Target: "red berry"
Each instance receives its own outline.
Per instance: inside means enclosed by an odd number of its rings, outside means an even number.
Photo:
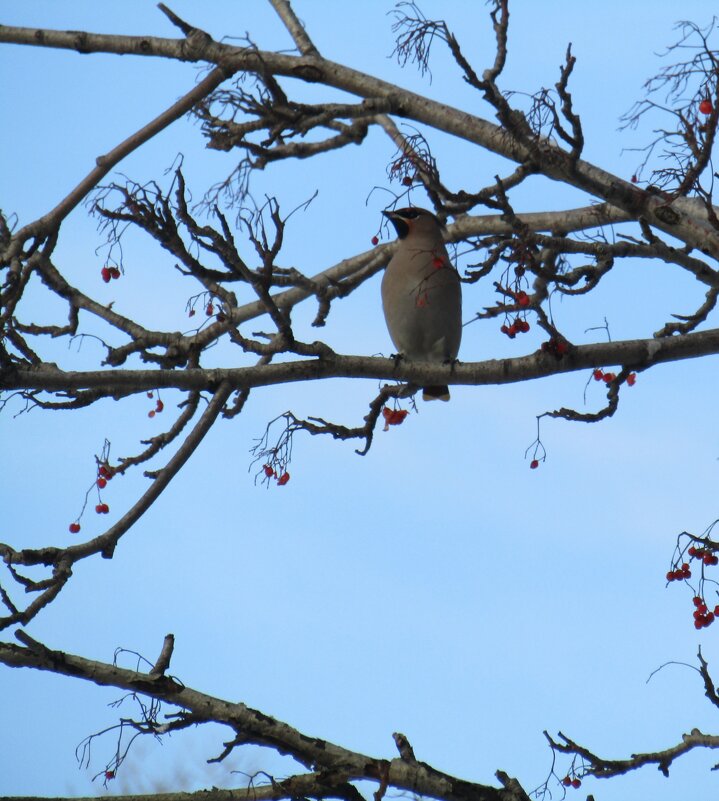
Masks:
[[[593,376],[595,381],[599,381],[603,379],[604,375],[603,371],[600,369],[595,369],[593,373]]]
[[[105,488],[107,484],[107,480],[105,478],[101,477],[99,478],[98,478],[96,483],[98,488],[101,489]]]
[[[209,316],[213,315],[214,311],[214,308],[212,303],[208,303],[206,307],[206,314]]]
[[[569,776],[565,776],[562,780],[562,784],[566,787],[570,786],[572,782],[571,778]]]
[[[698,596],[693,597],[693,602],[696,607],[698,607],[703,603],[702,599]]]
[[[697,554],[697,550],[694,546],[690,546],[688,550],[688,556],[693,557]]]
[[[706,616],[705,617],[706,622],[705,623],[706,626],[710,625],[714,620],[715,616],[713,612],[708,612]]]
[[[107,780],[111,780],[115,778],[115,772],[111,770],[105,772],[105,779]]]
[[[603,380],[608,384],[615,380],[616,376],[614,373],[610,372],[605,374],[604,373]]]
[[[700,619],[696,619],[694,622],[694,626],[697,630],[702,628],[703,624],[702,620]]]
[[[281,486],[285,485],[290,479],[290,474],[286,472],[280,476],[277,480],[278,485]]]
[[[539,461],[537,459],[533,459],[530,464],[530,469],[534,469],[538,468],[539,465]]]
[[[103,477],[109,480],[111,478],[111,474],[109,470],[106,465],[100,465],[98,469],[98,474]]]
[[[377,236],[373,236],[371,240],[372,245],[375,246],[378,244],[379,240]]]
[[[510,333],[509,332],[509,327],[505,324],[503,325],[502,325],[500,329],[501,333],[506,334]]]
[[[667,571],[666,577],[667,581],[673,581],[674,579],[674,573],[673,571],[669,571],[668,573]]]
[[[631,387],[632,386],[636,383],[636,373],[632,372],[627,377],[626,381],[627,385]]]
[[[711,114],[713,110],[713,106],[711,100],[706,98],[700,102],[699,107],[699,111],[703,114],[707,115]]]
[[[190,317],[190,318],[194,316],[196,312],[195,309],[191,309],[188,313],[188,317]]]
[[[578,778],[574,778],[571,783],[572,787],[576,789],[580,787],[581,785],[581,780]]]
[[[705,565],[710,565],[712,562],[712,556],[710,552],[705,552],[702,560]]]
[[[521,277],[525,274],[526,270],[525,266],[519,265],[518,265],[514,268],[514,272],[517,277]]]
[[[719,605],[718,605],[714,608],[713,612],[714,611],[715,616],[719,616]]]
[[[265,464],[263,467],[264,472],[267,477],[271,477],[274,473],[273,469],[269,464]]]
[[[516,296],[516,301],[520,306],[525,307],[531,303],[530,298],[526,292],[520,291]]]
[[[120,270],[116,267],[112,267],[109,271],[112,279],[119,279],[121,275]]]
[[[400,409],[392,410],[388,416],[386,416],[387,423],[390,425],[401,425],[408,414],[408,411]]]
[[[434,269],[441,269],[444,265],[444,261],[441,257],[435,256],[432,261],[432,265]]]
[[[158,413],[161,413],[164,409],[164,403],[159,399],[158,398],[156,405],[156,409],[154,410]]]
[[[75,522],[74,522],[69,525],[69,531],[74,534],[79,532],[81,527],[79,523]]]
[[[108,267],[104,266],[101,270],[101,275],[102,279],[105,283],[109,283],[111,279],[111,271]]]
[[[401,181],[402,185],[407,186],[411,186],[413,182],[411,177],[409,176],[404,176]]]
[[[152,411],[148,412],[148,417],[150,418],[154,418],[156,414],[155,410],[150,410]]]
[[[96,513],[101,514],[103,513],[103,504],[97,504],[95,507],[95,509]]]
[[[683,563],[681,567],[683,572],[689,570],[689,566],[690,567],[688,563]]]
[[[559,356],[561,356],[568,351],[568,343],[563,340],[556,341],[554,349],[556,354]]]
[[[634,173],[631,177],[631,182],[633,183],[637,183],[637,177]]]

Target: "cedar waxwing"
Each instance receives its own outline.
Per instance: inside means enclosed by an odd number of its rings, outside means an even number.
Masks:
[[[458,273],[451,264],[443,240],[441,224],[431,212],[420,208],[406,208],[382,213],[392,222],[398,234],[399,244],[384,273],[381,290],[384,313],[390,336],[399,353],[409,360],[447,363],[456,360],[459,349],[462,331],[461,312],[461,287]],[[449,400],[449,388],[445,385],[423,387],[423,400]]]

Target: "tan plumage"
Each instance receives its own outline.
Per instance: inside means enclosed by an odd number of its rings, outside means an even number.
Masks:
[[[443,241],[441,224],[431,212],[418,208],[405,208],[383,213],[393,223],[399,238],[398,248],[386,268],[382,282],[382,299],[385,318],[392,341],[400,354],[409,360],[449,363],[456,360],[461,340],[461,286],[458,274],[451,264]],[[449,400],[449,390],[446,385],[423,387],[423,399]]]

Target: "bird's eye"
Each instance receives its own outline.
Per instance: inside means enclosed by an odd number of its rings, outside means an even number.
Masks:
[[[409,209],[401,212],[401,216],[405,218],[411,219],[415,219],[419,216],[417,211],[413,209]]]

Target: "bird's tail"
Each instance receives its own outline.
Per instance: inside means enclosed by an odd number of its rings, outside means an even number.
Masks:
[[[422,396],[424,401],[440,400],[446,402],[450,400],[450,393],[447,385],[436,385],[434,386],[427,386],[423,388],[423,394]]]

